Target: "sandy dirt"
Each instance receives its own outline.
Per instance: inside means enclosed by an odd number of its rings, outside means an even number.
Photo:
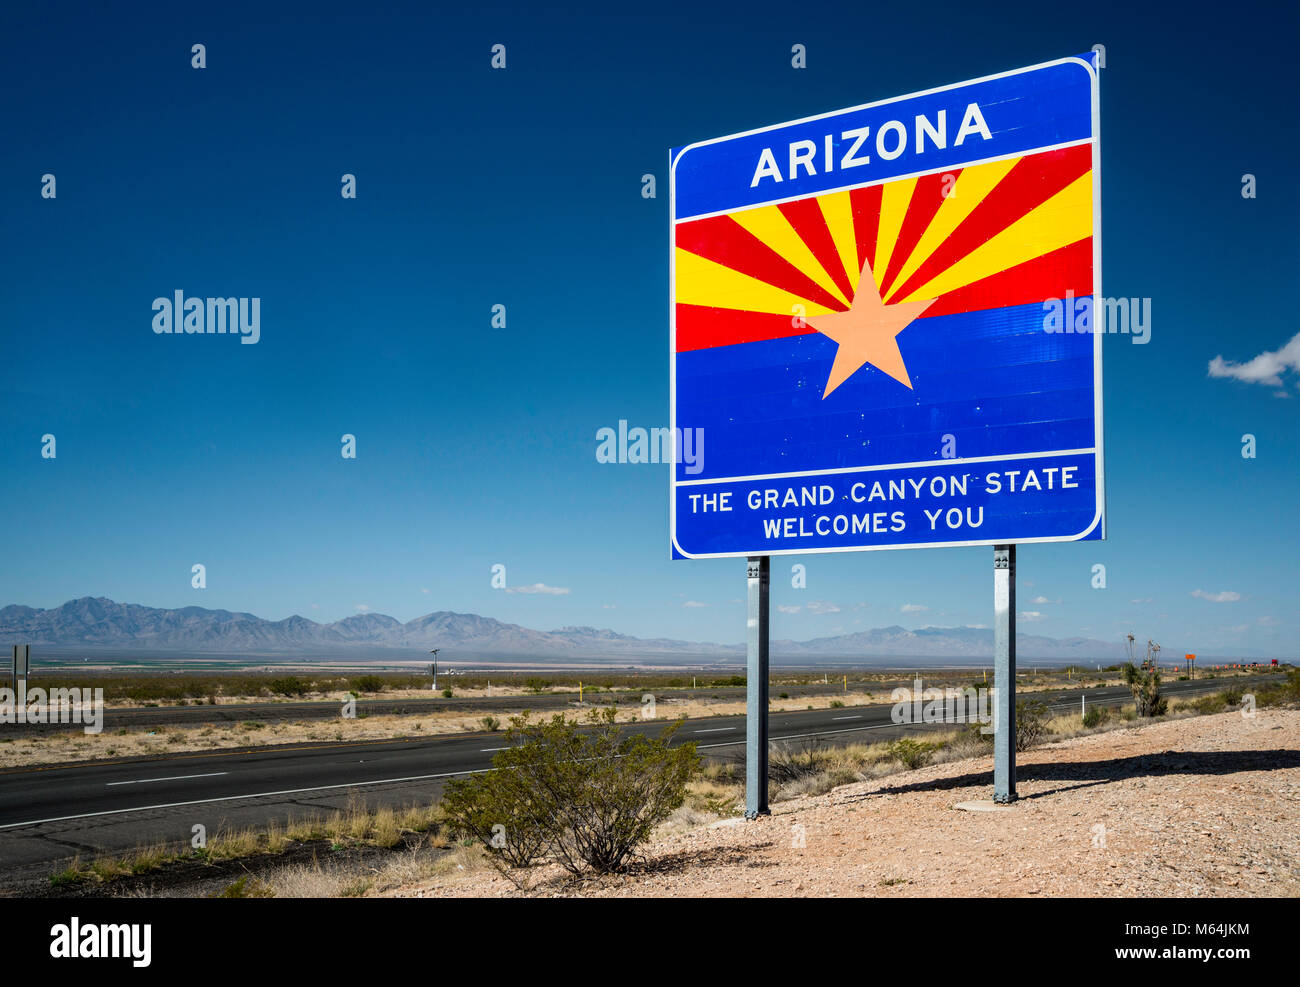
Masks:
[[[572,885],[554,866],[534,869],[530,892],[522,892],[492,869],[409,885],[389,894],[408,897],[501,896],[518,894],[651,897],[776,896],[1055,896],[1292,897],[1300,893],[1300,711],[1265,710],[1249,718],[1237,712],[1168,721],[1044,745],[1019,755],[1018,804],[998,811],[962,811],[956,804],[991,797],[991,757],[956,761],[837,788],[825,795],[776,803],[770,816],[751,823],[730,819],[656,841],[628,874]]]

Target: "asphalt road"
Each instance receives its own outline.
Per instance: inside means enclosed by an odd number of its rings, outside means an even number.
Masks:
[[[189,725],[247,721],[272,722],[332,719],[340,716],[340,703],[333,701],[274,701],[266,702],[210,705],[125,707],[106,708],[103,729],[109,731],[126,726]],[[464,713],[504,710],[561,710],[578,703],[578,693],[564,692],[483,697],[443,697],[432,693],[427,697],[399,699],[391,698],[358,699],[357,715],[426,715],[443,712]],[[606,704],[614,699],[623,705],[637,705],[645,692],[686,700],[722,698],[744,700],[746,691],[743,687],[733,687],[618,690],[611,692],[588,691],[584,698],[590,702]],[[843,683],[832,682],[825,685],[779,686],[773,693],[786,692],[793,698],[838,694],[844,691]],[[14,731],[51,729],[47,726],[13,725]],[[872,691],[893,688],[889,685],[873,684]],[[81,725],[67,725],[66,729],[79,730]],[[901,676],[897,684],[905,684]]]
[[[504,741],[501,735],[487,732],[359,742],[302,744],[268,748],[179,753],[172,756],[0,770],[0,874],[13,877],[74,856],[123,851],[154,842],[188,842],[196,823],[212,834],[222,829],[255,826],[329,811],[359,797],[371,805],[399,805],[431,801],[448,778],[486,769]],[[770,714],[772,741],[820,740],[827,743],[890,739],[934,727],[893,724],[889,704]],[[746,724],[743,715],[686,720],[677,741],[694,741],[707,756],[742,755]],[[1169,696],[1184,696],[1225,689],[1224,680],[1167,683],[1163,691]],[[1117,705],[1133,701],[1126,687],[1086,690],[1089,705]],[[1078,710],[1080,691],[1040,695],[1054,711]],[[668,720],[632,724],[628,728],[654,735],[667,727]]]

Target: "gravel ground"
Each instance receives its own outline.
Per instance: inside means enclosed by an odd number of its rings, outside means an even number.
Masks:
[[[962,811],[956,803],[990,798],[992,758],[957,761],[838,788],[828,794],[776,803],[770,816],[751,823],[729,819],[655,842],[629,873],[572,885],[553,866],[534,872],[531,894],[599,896],[826,896],[931,897],[935,896],[1292,897],[1300,894],[1300,711],[1266,710],[1248,718],[1237,712],[1170,721],[1045,745],[1018,756],[1018,804],[998,811]],[[489,868],[427,881],[389,893],[401,897],[499,896],[524,894]]]

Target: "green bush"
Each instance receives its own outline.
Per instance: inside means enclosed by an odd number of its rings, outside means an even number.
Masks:
[[[383,678],[377,675],[362,675],[351,680],[351,685],[357,692],[364,693],[377,693],[385,691],[386,684]]]
[[[924,766],[929,760],[931,754],[936,748],[936,744],[915,741],[909,738],[904,738],[893,742],[888,749],[888,754],[909,769],[914,769]]]
[[[293,675],[274,679],[269,683],[270,690],[274,693],[287,696],[295,696],[302,695],[309,691],[308,685]]]
[[[509,745],[493,757],[494,771],[450,782],[441,804],[454,830],[482,842],[489,853],[514,866],[526,866],[549,855],[575,876],[589,869],[602,873],[620,869],[636,848],[646,842],[654,828],[685,802],[686,785],[700,763],[693,742],[672,748],[668,745],[680,722],[653,739],[640,734],[624,735],[614,720],[613,707],[591,712],[591,727],[585,730],[559,714],[533,725],[526,716],[515,717],[507,734]]]
[[[1137,716],[1150,717],[1164,715],[1168,707],[1168,700],[1160,697],[1160,675],[1158,669],[1142,670],[1130,663],[1125,663],[1121,670],[1122,679],[1130,688],[1135,700]]]
[[[535,677],[530,677],[525,680],[525,687],[531,692],[539,694],[546,690],[550,689],[552,685],[551,681]]]

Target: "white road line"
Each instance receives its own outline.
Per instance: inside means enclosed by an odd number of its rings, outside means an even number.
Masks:
[[[508,749],[507,747],[498,747],[496,748],[479,749],[482,751],[480,752],[496,752]]]
[[[837,721],[842,720],[855,720],[863,718],[860,716],[841,716],[837,717],[833,717],[832,719]]]
[[[724,728],[717,728],[692,731],[697,734],[702,734],[722,732],[729,732],[737,729],[733,727],[726,727]]]
[[[173,776],[158,778],[152,778],[140,779],[107,783],[107,787],[145,783],[150,783],[177,780],[222,776],[228,774],[228,772],[222,772],[196,774],[181,776]]]

